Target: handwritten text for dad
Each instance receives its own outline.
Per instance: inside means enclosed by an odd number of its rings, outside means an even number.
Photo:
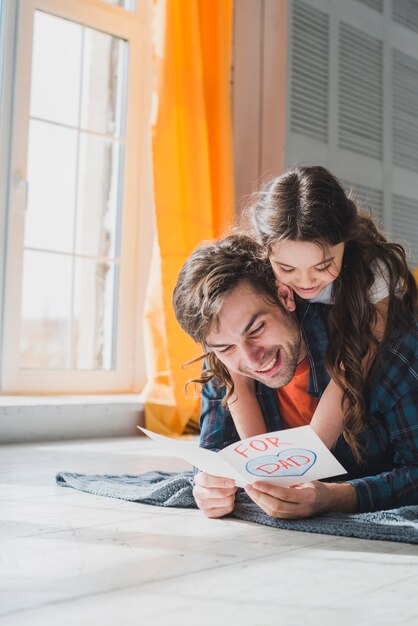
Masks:
[[[248,441],[248,445],[245,448],[243,443],[236,445],[233,449],[235,453],[247,459],[249,459],[250,449],[256,453],[256,457],[246,463],[246,469],[250,474],[261,477],[295,476],[302,476],[315,464],[317,456],[312,450],[297,448],[288,448],[293,444],[281,442],[278,437],[266,437],[262,439],[255,439]],[[281,445],[286,446],[287,449],[277,452],[277,449]]]

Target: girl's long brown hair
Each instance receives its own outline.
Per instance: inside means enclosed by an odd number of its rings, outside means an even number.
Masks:
[[[314,242],[323,247],[345,243],[342,270],[333,283],[333,304],[328,318],[330,332],[326,363],[330,375],[343,391],[343,435],[357,459],[362,458],[358,437],[365,427],[367,406],[365,400],[368,384],[376,358],[371,357],[365,371],[362,362],[366,355],[375,355],[378,342],[373,332],[377,317],[376,306],[370,301],[370,289],[374,282],[377,261],[386,268],[389,296],[388,310],[383,343],[395,332],[407,328],[416,320],[418,312],[418,296],[416,283],[408,267],[405,252],[402,246],[388,241],[369,215],[360,211],[354,202],[346,194],[338,179],[322,166],[294,168],[269,182],[255,197],[254,203],[248,208],[244,218],[244,227],[250,228],[268,256],[272,245],[284,240],[294,240]]]

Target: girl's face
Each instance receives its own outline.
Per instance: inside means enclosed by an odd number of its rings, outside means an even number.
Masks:
[[[333,246],[321,246],[316,243],[304,241],[294,241],[288,240],[273,244],[269,258],[274,272],[278,281],[289,286],[303,299],[311,299],[319,295],[321,291],[340,274],[344,251],[344,242]]]

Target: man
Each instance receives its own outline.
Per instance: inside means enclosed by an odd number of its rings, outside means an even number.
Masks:
[[[309,402],[320,397],[329,380],[324,364],[327,336],[326,321],[327,305],[304,303],[296,316],[292,290],[285,288],[277,294],[273,273],[268,262],[259,259],[260,250],[252,240],[243,236],[235,235],[196,249],[183,266],[178,278],[173,301],[178,321],[191,337],[204,346],[207,368],[198,382],[205,382],[202,392],[201,446],[213,449],[223,448],[239,439],[231,417],[222,405],[222,397],[231,386],[230,370],[255,380],[255,393],[266,422],[266,433],[290,426],[296,414],[308,423],[313,411]],[[358,438],[364,454],[358,463],[342,436],[332,451],[348,472],[343,480],[315,481],[296,487],[279,487],[260,482],[245,488],[248,494],[268,515],[286,518],[306,517],[328,511],[361,512],[393,508],[418,502],[418,327],[412,320],[410,330],[400,334],[382,347],[368,385],[368,413],[367,426]],[[195,479],[194,496],[199,507],[207,517],[220,517],[233,511],[236,488],[232,481],[198,473]],[[295,375],[306,360],[308,364],[307,383],[302,389],[294,385]],[[311,413],[300,411],[305,405]]]

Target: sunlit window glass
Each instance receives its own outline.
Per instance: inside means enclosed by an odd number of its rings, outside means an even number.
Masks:
[[[28,155],[28,202],[25,226],[20,355],[20,368],[102,370],[115,368],[116,338],[120,265],[120,231],[122,216],[122,190],[125,143],[125,115],[127,88],[128,44],[122,39],[37,10],[34,25]],[[119,3],[126,9],[132,3]]]

